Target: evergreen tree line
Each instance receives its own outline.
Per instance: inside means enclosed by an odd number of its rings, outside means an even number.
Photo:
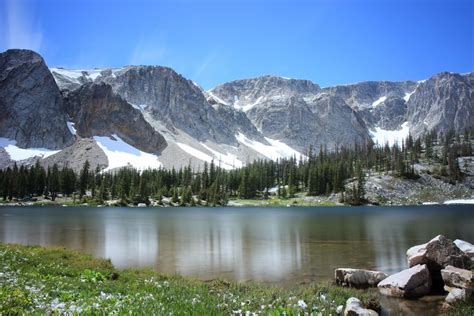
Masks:
[[[345,202],[356,204],[364,202],[364,183],[367,171],[414,179],[418,177],[414,165],[423,159],[441,164],[439,175],[454,183],[462,179],[462,174],[457,157],[472,155],[472,130],[459,135],[451,131],[444,135],[431,132],[416,140],[409,136],[402,142],[401,146],[393,145],[375,146],[371,142],[361,145],[356,143],[351,147],[340,147],[330,150],[323,146],[316,151],[310,147],[304,157],[272,160],[257,160],[241,168],[232,170],[224,170],[213,162],[204,164],[203,170],[194,170],[189,166],[178,169],[152,169],[140,171],[132,168],[124,168],[111,172],[102,172],[98,169],[92,171],[87,161],[79,173],[68,167],[60,168],[56,165],[45,168],[38,162],[32,166],[15,166],[0,171],[0,193],[4,200],[21,199],[30,196],[44,196],[54,200],[58,194],[75,197],[80,201],[92,199],[100,203],[106,200],[116,199],[126,203],[150,203],[150,198],[161,202],[165,197],[175,204],[186,205],[202,204],[211,206],[226,205],[230,197],[237,197],[243,199],[266,198],[273,192],[282,198],[292,197],[298,192],[305,192],[312,196],[340,193]],[[347,181],[352,181],[352,186],[346,191]]]

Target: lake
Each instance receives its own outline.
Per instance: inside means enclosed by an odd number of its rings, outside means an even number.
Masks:
[[[239,281],[256,281],[283,284],[295,284],[332,279],[335,267],[349,267],[375,269],[391,273],[407,267],[405,252],[411,246],[425,242],[439,234],[474,242],[474,209],[472,205],[433,206],[388,207],[248,208],[139,208],[53,207],[0,207],[0,241],[7,243],[33,244],[62,246],[83,251],[98,257],[110,258],[116,267],[152,267],[159,272],[192,276],[205,280],[219,277]]]

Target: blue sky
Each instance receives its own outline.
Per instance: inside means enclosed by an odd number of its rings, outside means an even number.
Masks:
[[[194,80],[207,89],[227,81],[269,74],[295,78],[309,79],[323,86],[371,80],[388,80],[423,79],[442,71],[466,72],[474,70],[474,1],[470,0],[331,0],[322,1],[274,0],[209,0],[139,1],[111,0],[0,0],[0,51],[10,48],[31,48],[41,53],[49,66],[81,68],[120,66],[132,64],[153,64],[170,66],[186,77]]]

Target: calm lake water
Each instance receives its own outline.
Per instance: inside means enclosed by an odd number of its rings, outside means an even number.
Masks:
[[[474,209],[472,205],[458,206],[446,206],[388,207],[253,208],[102,208],[80,207],[0,207],[0,241],[7,243],[50,245],[62,246],[87,252],[99,257],[110,258],[117,267],[152,267],[159,272],[194,276],[205,280],[220,277],[233,280],[291,284],[332,279],[334,269],[338,267],[356,267],[382,270],[391,273],[406,267],[405,251],[411,246],[425,242],[440,233],[452,239],[460,238],[474,243]]]

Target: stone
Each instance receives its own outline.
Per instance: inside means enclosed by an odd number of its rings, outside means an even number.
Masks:
[[[425,244],[414,246],[407,250],[407,255],[408,263],[410,267],[421,264],[426,264],[430,271],[439,271],[449,265],[460,268],[467,269],[471,267],[471,260],[456,244],[442,235],[438,235],[427,243]]]
[[[474,290],[473,284],[474,284],[473,276],[473,272],[469,270],[462,269],[451,266],[447,266],[445,269],[441,270],[441,273],[444,284],[449,287]]]
[[[454,240],[454,242],[459,249],[460,249],[467,255],[471,258],[474,258],[474,245],[466,241],[460,240],[461,239],[458,239]]]
[[[352,297],[346,301],[346,305],[344,311],[344,316],[375,316],[379,314],[375,311],[370,309],[365,309],[362,303],[358,298]]]
[[[445,299],[447,303],[453,303],[457,301],[462,301],[466,300],[472,295],[472,291],[471,291],[464,289],[456,288],[452,288],[451,290]]]
[[[374,271],[361,269],[343,268],[339,268],[335,270],[335,277],[336,283],[340,285],[353,287],[360,288],[375,287],[379,282],[388,277],[388,275],[380,271]]]
[[[389,276],[378,284],[379,290],[383,295],[406,298],[417,298],[430,293],[432,284],[430,272],[425,264],[421,265],[418,265]]]

